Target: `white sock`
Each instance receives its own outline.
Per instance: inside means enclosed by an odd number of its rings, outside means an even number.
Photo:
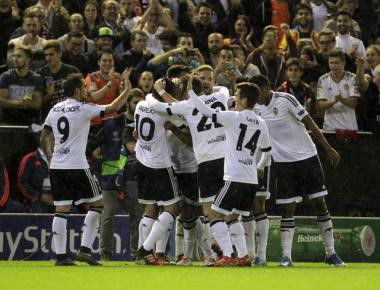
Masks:
[[[53,238],[55,250],[56,255],[66,254],[67,236],[67,216],[63,214],[55,214],[53,220],[52,226]]]
[[[144,240],[143,239],[143,219],[142,217],[139,223],[138,232],[139,237],[138,235],[138,250],[142,245]]]
[[[178,257],[184,254],[184,231],[182,221],[179,219],[177,219],[176,223],[176,227],[175,246],[175,257]]]
[[[156,243],[156,253],[166,253],[166,249],[167,247],[168,241],[171,231],[171,229],[168,229],[167,231],[163,233]]]
[[[242,218],[242,225],[244,229],[246,242],[248,254],[252,259],[255,255],[255,250],[256,246],[255,239],[255,232],[256,224],[253,216],[248,216],[250,217],[246,217]]]
[[[211,248],[211,238],[205,232],[206,225],[198,218],[196,222],[195,231],[195,236],[198,244],[202,251],[204,256],[207,257],[211,257],[213,254]],[[207,223],[209,229],[209,224],[207,221]]]
[[[223,250],[223,255],[228,257],[232,257],[231,256],[233,252],[232,244],[230,238],[230,233],[229,235],[227,224],[222,220],[216,220],[212,222],[211,223],[211,230],[213,235],[215,239]]]
[[[330,215],[327,211],[327,213],[323,215],[317,216],[317,222],[320,228],[322,236],[323,236],[324,240],[325,247],[326,253],[328,257],[334,254],[335,254],[334,244],[333,227]]]
[[[257,254],[260,259],[265,260],[266,260],[266,253],[268,237],[269,227],[269,221],[267,217],[266,213],[262,213],[255,216],[256,227],[258,240],[258,252]]]
[[[195,226],[196,228],[196,221],[198,218],[197,216],[194,220],[194,218],[186,221],[183,223],[184,237],[184,256],[186,256],[192,258],[193,254],[193,252],[196,232]]]
[[[92,250],[92,246],[98,232],[100,221],[101,214],[97,211],[91,210],[89,210],[86,215],[83,226],[83,231],[81,245],[82,247],[86,247]]]
[[[175,219],[174,215],[167,211],[163,211],[158,218],[156,222],[154,222],[152,229],[147,239],[144,241],[143,246],[145,250],[153,250],[157,242],[161,236],[165,234],[172,229],[172,225]]]
[[[231,239],[236,248],[238,255],[239,259],[248,255],[245,237],[245,233],[242,224],[238,221],[229,224],[229,230]]]
[[[295,223],[294,218],[282,218],[281,220],[281,224],[280,228],[281,232],[281,238],[282,256],[285,257],[285,256],[290,258],[288,259],[291,259],[291,255],[292,245],[295,228]]]
[[[152,229],[153,225],[156,220],[154,218],[144,215],[142,221],[142,245],[148,237]]]

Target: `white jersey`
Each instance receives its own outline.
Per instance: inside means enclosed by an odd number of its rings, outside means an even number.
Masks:
[[[178,114],[183,116],[188,124],[192,137],[194,153],[198,164],[208,161],[224,158],[224,148],[226,139],[224,130],[221,124],[204,116],[194,107],[193,103],[189,100],[168,104],[159,102],[152,97],[147,97],[146,99],[149,104],[155,111],[166,112],[170,115],[174,114]],[[227,101],[229,97],[224,90],[220,90],[220,91],[207,95],[200,96],[207,106],[215,109],[217,108],[223,111],[227,109]]]
[[[325,74],[319,78],[317,90],[317,100],[322,100],[322,99],[330,101],[334,99],[337,94],[340,94],[343,98],[356,97],[360,97],[356,84],[356,75],[350,72],[345,72],[342,80],[338,83],[332,80],[331,73]],[[332,107],[326,109],[325,111],[323,127],[324,130],[346,129],[353,130],[358,130],[358,128],[355,110],[347,106],[340,102],[336,102]]]
[[[264,119],[268,127],[271,141],[272,151],[272,157],[275,162],[290,162],[302,160],[309,158],[317,154],[316,147],[301,120],[308,114],[302,105],[297,101],[295,97],[289,94],[280,92],[272,92],[272,98],[268,106],[260,105],[255,105],[254,110],[258,115]]]
[[[167,138],[169,146],[173,167],[176,173],[196,173],[198,169],[197,161],[196,161],[194,153],[193,148],[179,140],[171,131],[167,131]],[[187,128],[187,124],[185,121],[178,118],[177,120],[171,120],[172,123],[181,130]]]
[[[245,110],[240,112],[234,111],[223,111],[210,109],[202,101],[192,90],[189,94],[193,103],[203,114],[214,119],[223,125],[226,135],[224,171],[224,180],[254,184],[258,184],[256,161],[257,149],[260,148],[262,152],[267,152],[271,150],[268,129],[265,121],[258,116],[251,110]]]
[[[50,166],[51,169],[84,169],[89,168],[85,153],[88,137],[91,119],[102,115],[107,107],[104,105],[86,104],[71,98],[68,99],[55,105],[50,111],[45,121],[44,127],[52,130],[55,139],[54,150]]]
[[[146,166],[152,168],[167,168],[172,166],[168,144],[164,124],[167,120],[167,118],[152,109],[144,99],[137,104],[134,116],[138,138],[135,148],[137,160]]]

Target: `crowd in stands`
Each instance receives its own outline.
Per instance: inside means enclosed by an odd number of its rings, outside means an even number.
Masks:
[[[233,96],[236,84],[261,73],[269,79],[272,89],[293,94],[323,130],[370,131],[380,133],[380,0],[340,0],[336,1],[316,0],[86,0],[51,0],[0,0],[0,125],[26,125],[38,133],[50,109],[64,98],[62,83],[68,74],[81,71],[86,81],[89,102],[108,105],[120,94],[124,70],[132,68],[130,79],[134,88],[124,110],[132,110],[126,118],[126,123],[133,122],[133,106],[153,89],[154,82],[165,75],[170,67],[181,65],[194,69],[202,65],[210,65],[214,71],[216,85],[226,86]],[[35,150],[20,158],[17,179],[13,181],[22,195],[20,202],[13,200],[9,190],[9,178],[4,162],[0,161],[0,211],[23,211],[48,213],[53,211],[47,158],[41,148],[30,148]],[[92,120],[89,159],[100,158],[99,146],[93,143],[104,124],[101,118]],[[127,156],[133,159],[133,135],[127,132],[123,136]]]

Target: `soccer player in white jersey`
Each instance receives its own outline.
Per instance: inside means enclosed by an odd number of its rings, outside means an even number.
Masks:
[[[264,121],[253,112],[252,110],[259,96],[259,88],[255,85],[251,83],[241,83],[237,85],[235,100],[236,104],[235,111],[221,111],[210,108],[192,91],[191,81],[189,81],[188,90],[192,101],[197,109],[206,117],[212,118],[213,122],[219,122],[223,125],[226,135],[225,157],[224,168],[224,185],[220,190],[212,206],[212,210],[209,217],[212,231],[214,237],[222,248],[224,256],[213,264],[216,266],[250,266],[251,262],[247,250],[244,229],[241,223],[236,219],[228,227],[225,221],[226,217],[232,215],[236,215],[249,216],[254,197],[257,190],[258,181],[257,170],[263,176],[263,171],[270,158],[270,145],[268,129]],[[256,156],[257,148],[260,148],[263,153],[256,168]],[[238,256],[236,259],[231,257],[233,251],[231,241],[232,240],[237,250]]]
[[[146,232],[142,246],[138,250],[136,259],[138,263],[142,264],[161,265],[164,261],[152,253],[156,246],[157,241],[170,233],[174,221],[179,212],[179,203],[180,199],[177,180],[173,171],[166,134],[164,126],[165,122],[169,120],[168,116],[155,111],[146,100],[138,102],[135,112],[135,121],[137,137],[137,141],[135,149],[138,162],[136,167],[139,190],[138,200],[144,205],[144,212],[143,223],[145,228],[142,232]],[[156,220],[157,212],[157,206],[162,206],[163,210]],[[171,83],[171,89],[175,90],[175,85],[167,80],[166,89]],[[157,99],[159,96],[154,89],[153,94]],[[150,94],[146,98],[153,98]]]
[[[261,75],[252,77],[251,81],[260,87],[259,106],[255,106],[254,111],[265,120],[268,127],[271,141],[273,165],[272,175],[275,179],[275,186],[276,204],[280,205],[283,210],[280,228],[281,234],[282,257],[278,266],[292,266],[291,251],[295,227],[294,215],[296,204],[302,201],[303,196],[307,196],[314,206],[318,224],[325,243],[326,257],[326,263],[341,267],[346,265],[335,252],[334,245],[333,227],[330,215],[325,202],[324,196],[328,194],[326,189],[324,175],[318,156],[316,147],[307,131],[310,130],[313,136],[325,151],[332,166],[336,167],[340,160],[340,156],[328,143],[321,132],[307,112],[293,95],[271,91],[268,79]]]
[[[219,189],[223,186],[223,172],[224,156],[225,134],[221,124],[214,122],[201,114],[199,112],[189,100],[172,103],[165,103],[159,102],[151,96],[147,96],[146,100],[151,108],[158,112],[166,113],[169,115],[178,114],[184,117],[189,127],[192,137],[194,153],[198,164],[198,183],[200,194],[199,201],[202,203],[203,213],[207,218],[211,210],[211,206]],[[227,109],[227,103],[229,96],[228,90],[223,87],[219,87],[217,92],[212,92],[212,86],[209,86],[211,95],[202,95],[201,97],[207,105],[213,108],[218,108],[223,111]],[[196,72],[199,73],[206,70],[210,75],[206,78],[213,84],[214,74],[212,67],[208,66],[200,66]],[[167,97],[164,90],[161,94],[165,101],[169,102],[173,100]]]
[[[66,100],[55,105],[50,111],[46,119],[42,133],[41,138],[48,156],[50,165],[50,176],[53,198],[56,209],[52,225],[53,239],[57,257],[56,266],[70,266],[75,265],[74,261],[67,257],[66,251],[67,235],[67,219],[73,202],[77,205],[88,202],[90,208],[85,218],[81,246],[76,258],[79,261],[86,262],[91,265],[100,265],[96,259],[91,255],[91,248],[97,233],[103,206],[101,191],[98,182],[90,172],[85,153],[90,124],[92,118],[115,112],[124,105],[130,89],[129,76],[129,69],[124,78],[125,88],[118,98],[108,105],[93,105],[84,103],[87,96],[84,79],[81,74],[71,74],[63,84]]]

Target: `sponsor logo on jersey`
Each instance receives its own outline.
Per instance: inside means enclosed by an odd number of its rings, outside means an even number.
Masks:
[[[64,154],[65,155],[70,153],[70,148],[66,147],[67,148],[61,148],[58,152],[58,154]]]
[[[254,164],[252,159],[246,158],[248,159],[238,159],[238,162],[243,164],[246,165],[252,165]]]
[[[206,105],[214,102],[218,100],[216,97],[212,97],[212,98],[205,101],[205,103]]]
[[[226,138],[225,135],[220,135],[216,137],[217,138],[212,139],[207,142],[209,144],[211,144],[219,142],[225,141]]]
[[[139,145],[141,149],[146,150],[150,152],[152,151],[152,149],[150,145],[143,145],[141,144]]]

